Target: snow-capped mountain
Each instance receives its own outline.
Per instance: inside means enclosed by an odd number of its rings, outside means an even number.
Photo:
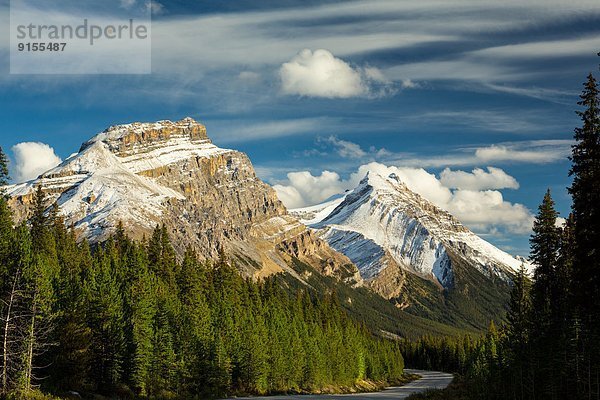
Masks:
[[[455,286],[457,264],[467,265],[489,278],[499,278],[506,283],[525,260],[516,258],[495,247],[472,232],[451,215],[412,191],[394,174],[386,177],[370,172],[356,188],[342,197],[317,206],[293,210],[291,212],[317,231],[320,237],[324,239],[335,249],[348,256],[358,267],[363,278],[382,295],[388,298],[396,297],[405,281],[403,272],[408,272],[433,281],[449,290]],[[390,282],[390,276],[395,280]]]
[[[216,258],[220,248],[224,248],[248,276],[262,276],[282,271],[295,272],[289,268],[291,256],[296,257],[328,275],[341,276],[355,284],[360,284],[361,279],[355,266],[344,256],[337,252],[287,212],[272,188],[258,178],[247,156],[237,151],[217,147],[209,140],[204,126],[189,117],[177,122],[134,123],[110,127],[82,145],[80,151],[33,181],[7,187],[6,191],[11,197],[11,205],[18,220],[27,219],[35,190],[40,184],[50,201],[58,204],[67,224],[74,226],[79,235],[93,242],[102,241],[122,222],[127,232],[135,238],[149,237],[157,224],[165,224],[170,232],[176,249],[181,253],[188,247],[195,248],[201,257]]]

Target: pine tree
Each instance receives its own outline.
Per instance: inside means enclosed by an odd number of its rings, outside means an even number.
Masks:
[[[558,214],[554,207],[554,202],[548,189],[542,202],[538,209],[538,213],[534,222],[533,233],[530,240],[531,248],[531,260],[535,266],[533,290],[533,298],[534,312],[538,315],[543,317],[549,313],[550,309],[552,290],[552,283],[554,279],[554,271],[557,264],[558,253],[560,242],[560,233],[556,225],[556,221]]]
[[[575,234],[576,248],[575,257],[574,284],[577,288],[577,301],[584,314],[590,319],[600,305],[600,235],[600,169],[600,110],[598,85],[594,77],[590,74],[584,88],[579,105],[585,107],[584,111],[577,111],[583,122],[582,128],[576,128],[574,137],[576,142],[572,149],[572,167],[569,174],[573,177],[573,182],[569,190],[573,199],[573,215],[575,227]]]
[[[576,142],[572,149],[570,175],[574,178],[569,190],[573,200],[572,210],[573,214],[575,247],[573,262],[573,290],[575,307],[581,322],[581,332],[583,349],[581,354],[584,359],[587,378],[580,385],[580,395],[587,397],[599,392],[600,378],[600,320],[599,316],[600,304],[600,137],[600,104],[598,84],[591,73],[586,82],[578,104],[583,107],[583,111],[576,111],[582,121],[582,126],[575,129],[574,137]]]
[[[527,276],[524,266],[522,265],[515,278],[513,287],[509,304],[509,310],[507,316],[507,324],[506,347],[509,351],[510,374],[514,377],[513,381],[514,393],[516,398],[521,399],[527,398],[530,379],[529,374],[530,369],[528,360],[531,355],[529,344],[531,325],[531,282]]]
[[[0,148],[0,186],[5,186],[9,184],[10,178],[8,166],[8,159],[1,146]]]
[[[559,366],[560,379],[557,385],[559,389],[558,397],[567,397],[576,390],[572,371],[573,361],[577,350],[572,343],[572,328],[576,315],[573,308],[572,279],[573,261],[575,244],[573,215],[570,214],[561,230],[559,256],[555,271],[555,277],[552,288],[552,302],[551,306],[552,322],[550,333],[554,339],[552,365]]]
[[[553,290],[556,280],[556,269],[558,261],[558,253],[560,245],[560,231],[556,226],[557,213],[554,207],[554,202],[548,190],[544,196],[543,200],[538,209],[538,213],[534,222],[533,233],[530,240],[531,248],[531,260],[535,267],[532,291],[532,347],[534,362],[532,367],[535,372],[536,381],[534,386],[539,395],[543,394],[549,397],[555,392],[553,386],[556,382],[553,375],[558,372],[551,364],[552,355],[546,350],[554,346],[555,340],[551,331],[553,320],[552,312],[553,298]]]
[[[116,271],[112,269],[109,257],[102,251],[96,258],[93,270],[84,284],[85,288],[87,310],[86,311],[87,323],[92,332],[91,342],[92,356],[91,378],[101,392],[108,393],[122,380],[122,371],[125,348],[123,301]]]

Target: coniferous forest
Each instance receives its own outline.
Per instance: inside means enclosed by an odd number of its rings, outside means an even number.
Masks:
[[[351,387],[361,381],[393,382],[403,375],[403,361],[397,342],[375,338],[367,328],[351,320],[341,308],[335,293],[319,297],[300,291],[290,294],[273,278],[258,282],[243,279],[223,255],[213,262],[201,262],[191,250],[178,262],[165,228],[157,228],[150,239],[141,243],[132,242],[121,228],[103,245],[92,248],[85,242],[78,244],[72,230],[66,229],[56,206],[47,212],[41,188],[35,196],[35,210],[28,224],[14,228],[6,199],[0,199],[0,227],[1,339],[0,392],[8,398],[42,397],[40,392],[62,394],[72,391],[130,398],[211,398],[229,395],[334,390]]]
[[[572,199],[572,212],[563,225],[557,224],[558,215],[550,191],[546,192],[538,209],[530,242],[531,250],[530,259],[536,268],[530,278],[523,269],[515,277],[506,321],[499,330],[492,324],[487,334],[481,338],[444,339],[429,337],[402,345],[407,365],[456,372],[461,377],[458,385],[442,393],[431,394],[430,398],[443,399],[600,399],[600,105],[599,84],[591,73],[584,84],[577,113],[583,123],[575,131],[571,158],[572,166],[569,172],[573,183],[568,189]]]

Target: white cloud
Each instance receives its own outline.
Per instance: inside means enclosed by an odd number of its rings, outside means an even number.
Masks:
[[[53,148],[46,144],[38,142],[22,142],[13,146],[12,149],[15,161],[13,168],[13,172],[15,181],[20,182],[30,180],[38,177],[39,175],[56,166],[62,161],[55,153]]]
[[[359,70],[353,68],[344,61],[333,56],[332,52],[322,49],[313,51],[305,49],[289,61],[282,65],[279,72],[281,80],[282,91],[286,94],[315,97],[338,98],[346,98],[367,95],[368,89]]]
[[[563,161],[570,155],[572,140],[534,140],[532,141],[509,142],[480,147],[459,149],[453,154],[447,154],[442,156],[416,157],[409,155],[403,155],[387,154],[385,158],[386,162],[404,166],[435,167],[464,166],[474,166],[490,164],[491,162],[509,164],[525,163],[534,164],[546,164]]]
[[[349,141],[339,139],[333,135],[325,139],[318,139],[318,141],[329,143],[333,145],[338,155],[344,158],[362,158],[368,154],[357,144]]]
[[[335,172],[325,171],[320,175],[314,176],[308,171],[289,173],[287,183],[273,186],[284,203],[290,209],[319,203],[336,194],[342,193],[346,190],[354,188],[367,172],[376,173],[383,176],[388,176],[392,173],[396,174],[411,190],[419,194],[434,204],[456,216],[461,222],[479,233],[496,233],[499,229],[517,233],[526,233],[530,231],[534,217],[524,205],[505,201],[500,190],[478,190],[448,187],[433,174],[421,168],[387,166],[380,163],[373,162],[361,166],[345,181]],[[478,188],[505,186],[518,187],[517,181],[511,182],[507,174],[488,169],[488,171],[475,172],[451,171],[455,178],[460,176],[465,187]],[[457,186],[456,182],[450,186]],[[504,180],[504,184],[498,183]]]
[[[540,125],[537,120],[537,115],[533,116],[529,114],[521,115],[505,110],[477,110],[459,111],[441,110],[439,111],[427,112],[413,115],[407,118],[413,120],[442,121],[447,124],[462,126],[472,129],[484,130],[515,133],[520,132],[531,132],[541,130]]]
[[[444,208],[457,217],[470,228],[480,232],[489,232],[493,233],[497,227],[503,227],[514,233],[526,233],[530,232],[533,222],[533,216],[530,211],[524,205],[516,203],[511,203],[504,200],[501,192],[490,190],[483,191],[461,190],[457,190],[453,192],[452,199]]]
[[[577,96],[578,91],[554,89],[537,87],[516,87],[502,84],[502,85],[490,83],[484,83],[482,86],[483,90],[488,89],[491,91],[505,93],[522,96],[553,102],[559,104],[571,105],[573,97]]]
[[[570,153],[570,145],[571,141],[566,141],[559,140],[555,141],[537,141],[538,145],[536,149],[522,149],[517,146],[509,144],[505,145],[493,145],[486,147],[476,149],[475,156],[480,160],[485,162],[492,161],[502,161],[525,162],[543,164],[552,162],[567,158]]]
[[[480,168],[476,168],[469,172],[458,170],[454,171],[448,168],[444,169],[440,174],[440,182],[445,186],[452,189],[473,190],[500,189],[519,189],[519,184],[515,178],[505,173],[502,169],[493,167],[488,167],[486,171]]]
[[[536,57],[582,56],[595,54],[598,50],[598,34],[590,37],[571,38],[569,39],[544,41],[522,43],[498,46],[475,51],[469,54],[480,57],[489,57],[504,60],[508,58],[523,58],[530,59]]]
[[[404,89],[408,89],[419,88],[420,86],[419,84],[415,82],[410,79],[403,79],[401,82],[401,87]]]
[[[234,79],[241,70],[249,68],[270,74],[302,48],[325,48],[345,61],[374,52],[424,47],[446,43],[455,50],[441,57],[435,49],[413,63],[407,58],[391,64],[381,72],[369,71],[369,67],[353,69],[367,79],[382,75],[400,88],[410,88],[414,82],[453,80],[449,85],[470,86],[470,90],[493,90],[510,91],[516,95],[533,96],[553,101],[538,94],[547,90],[551,95],[552,88],[520,88],[523,78],[542,77],[549,71],[541,67],[533,70],[528,63],[500,62],[508,57],[567,57],[573,53],[585,54],[599,36],[573,34],[560,40],[540,40],[538,35],[526,35],[527,29],[539,30],[539,26],[556,26],[581,19],[581,15],[595,15],[598,9],[597,0],[584,0],[565,2],[560,0],[530,1],[507,0],[500,5],[494,0],[441,2],[437,0],[427,0],[416,2],[388,0],[332,2],[308,7],[266,9],[253,11],[182,15],[156,19],[152,24],[153,70],[156,76],[176,76],[180,85],[191,92],[191,98],[199,91],[190,89],[195,85],[206,84],[205,75],[209,73],[221,74],[227,82]],[[144,90],[175,98],[180,95],[170,81],[164,86],[153,80]],[[0,4],[0,32],[8,32],[8,4]],[[121,0],[124,6],[132,7],[137,3],[145,4],[149,1]],[[0,42],[0,50],[8,51],[10,42]],[[198,37],[212,45],[199,47]],[[17,78],[0,78],[0,82],[14,82]],[[53,85],[65,84],[53,77]],[[545,81],[556,87],[557,79]],[[46,10],[37,10],[42,20]],[[341,23],[330,24],[331,19],[339,19]],[[490,43],[488,49],[480,46]]]
[[[300,172],[291,172],[287,174],[289,185],[275,185],[273,186],[282,202],[289,208],[295,208],[303,206],[307,204],[315,204],[343,191],[344,183],[336,172],[324,171],[318,176],[313,176],[309,171],[302,171]]]
[[[333,120],[326,118],[301,118],[297,119],[274,120],[270,122],[260,122],[245,120],[215,120],[206,122],[211,132],[211,136],[217,143],[234,143],[273,138],[285,137],[305,133],[316,132],[331,124]]]

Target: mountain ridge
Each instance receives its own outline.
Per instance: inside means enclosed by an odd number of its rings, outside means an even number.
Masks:
[[[79,152],[32,181],[6,187],[17,222],[26,220],[31,209],[35,188],[41,185],[51,201],[58,204],[67,224],[73,227],[79,236],[93,242],[104,241],[122,221],[128,234],[137,239],[149,237],[157,224],[165,224],[180,255],[189,247],[194,248],[200,256],[208,259],[217,257],[220,250],[226,250],[237,263],[245,276],[260,277],[283,271],[296,274],[289,266],[291,258],[296,257],[311,265],[324,274],[333,275],[359,286],[362,282],[355,267],[346,257],[332,249],[291,215],[277,197],[273,189],[258,178],[248,157],[240,152],[215,146],[208,137],[205,126],[189,117],[175,122],[167,120],[150,123],[135,123],[112,126],[83,143]]]
[[[341,199],[335,199],[320,205],[289,211],[309,226],[335,249],[346,255],[357,265],[366,284],[382,296],[395,302],[401,308],[419,307],[423,296],[437,297],[432,286],[419,281],[423,279],[431,282],[451,297],[461,304],[473,303],[475,297],[484,297],[486,291],[495,292],[500,285],[504,288],[488,305],[498,315],[502,314],[511,280],[519,267],[528,262],[516,258],[500,250],[473,233],[449,213],[441,209],[411,190],[395,174],[385,177],[369,171],[354,190],[347,192]],[[447,296],[437,300],[444,308],[449,305]]]

